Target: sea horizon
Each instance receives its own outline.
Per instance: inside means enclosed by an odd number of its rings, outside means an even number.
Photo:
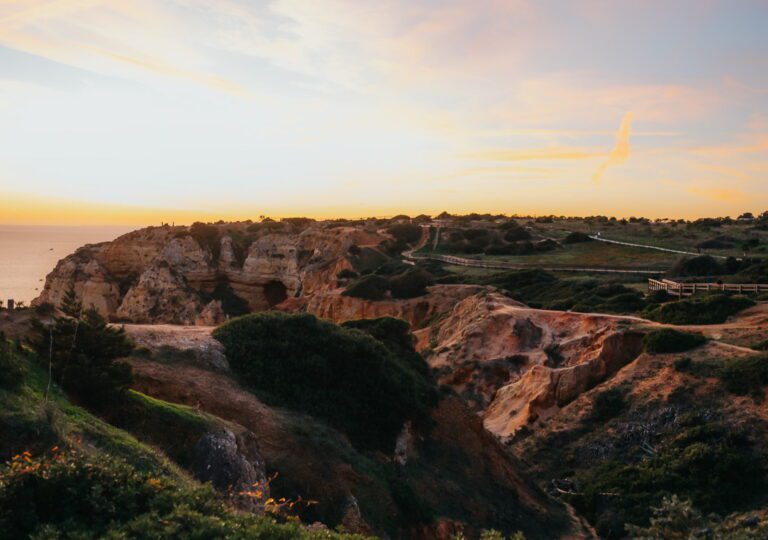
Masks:
[[[103,225],[43,225],[21,224],[0,224],[0,298],[4,306],[9,299],[27,304],[38,296],[44,285],[45,278],[54,268],[60,260],[84,245],[112,240],[139,227],[135,226]]]

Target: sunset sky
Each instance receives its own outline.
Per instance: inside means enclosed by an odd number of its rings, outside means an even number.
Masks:
[[[314,217],[388,215],[399,213],[477,212],[677,217],[768,211],[768,2],[689,0],[642,1],[390,0],[0,0],[0,223],[127,224],[308,215]]]

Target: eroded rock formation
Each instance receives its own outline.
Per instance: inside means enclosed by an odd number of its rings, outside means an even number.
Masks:
[[[141,323],[201,324],[214,325],[223,321],[227,315],[267,309],[290,298],[335,288],[337,272],[350,266],[346,256],[350,246],[377,245],[383,238],[376,233],[357,228],[314,225],[301,229],[287,225],[278,232],[268,229],[254,229],[246,223],[208,225],[209,236],[200,237],[187,227],[153,227],[131,232],[111,242],[85,246],[61,261],[47,277],[43,291],[34,303],[59,304],[70,284],[74,283],[76,292],[86,306],[92,305],[110,319]]]

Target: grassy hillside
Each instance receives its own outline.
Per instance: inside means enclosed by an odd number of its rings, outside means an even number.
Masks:
[[[106,536],[118,538],[174,538],[185,537],[270,538],[301,539],[342,537],[327,531],[312,531],[293,523],[280,524],[270,517],[241,514],[224,498],[194,480],[164,453],[70,402],[55,384],[48,389],[47,374],[30,352],[4,340],[0,345],[0,371],[15,375],[3,377],[0,389],[0,459],[7,463],[0,468],[0,529],[11,538],[100,538]],[[145,437],[167,431],[166,443],[179,434],[201,431],[220,421],[189,408],[170,404],[131,391],[127,410],[141,413],[124,422]],[[176,446],[183,447],[183,441],[176,440]]]

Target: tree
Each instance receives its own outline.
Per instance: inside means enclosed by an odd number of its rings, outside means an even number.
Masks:
[[[50,378],[55,381],[71,396],[84,404],[95,407],[107,406],[127,388],[132,379],[130,365],[117,360],[128,356],[134,348],[122,328],[111,327],[93,306],[84,310],[72,283],[60,303],[61,316],[54,316],[51,322],[44,323],[37,319],[33,322],[34,335],[30,343],[41,360],[47,360]]]

